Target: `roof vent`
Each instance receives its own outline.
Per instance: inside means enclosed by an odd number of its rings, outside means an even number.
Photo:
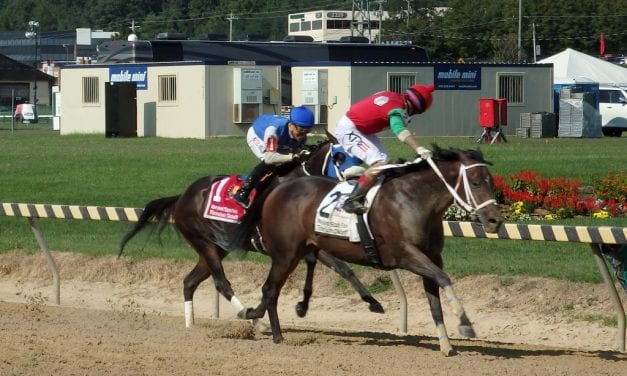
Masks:
[[[159,40],[188,40],[187,36],[183,33],[173,32],[161,32],[156,35],[156,39]]]

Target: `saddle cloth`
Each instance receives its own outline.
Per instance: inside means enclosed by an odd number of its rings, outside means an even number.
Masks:
[[[348,240],[352,242],[361,242],[357,228],[357,219],[356,214],[345,212],[342,208],[344,201],[348,198],[354,187],[354,183],[348,182],[341,182],[334,187],[323,199],[320,203],[317,209],[314,224],[314,230],[317,234],[339,238]],[[372,202],[380,187],[380,180],[375,186],[370,189],[366,197],[366,204]],[[368,222],[367,217],[368,211],[363,215],[366,225]]]
[[[245,209],[241,206],[232,198],[234,193],[241,187],[243,181],[238,175],[233,175],[218,180],[212,184],[203,215],[205,218],[220,221],[234,223],[239,223],[245,213]],[[256,193],[254,189],[250,194],[251,204],[254,199]]]

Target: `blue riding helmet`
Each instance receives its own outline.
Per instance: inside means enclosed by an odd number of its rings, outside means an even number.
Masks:
[[[290,121],[296,125],[305,128],[309,128],[313,127],[315,122],[314,120],[314,116],[313,112],[304,106],[293,107],[290,113]]]

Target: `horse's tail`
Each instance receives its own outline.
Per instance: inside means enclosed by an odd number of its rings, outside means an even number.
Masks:
[[[158,234],[160,234],[168,223],[180,195],[165,197],[153,200],[146,205],[134,227],[123,237],[120,243],[120,247],[118,257],[120,257],[127,242],[152,222],[156,222],[157,224]]]

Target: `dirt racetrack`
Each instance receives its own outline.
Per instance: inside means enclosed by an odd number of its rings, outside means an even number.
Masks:
[[[591,318],[613,317],[613,310],[604,285],[580,284],[536,278],[501,278],[494,276],[468,277],[453,281],[477,332],[478,339],[462,339],[457,335],[456,322],[448,306],[444,306],[448,331],[458,355],[446,358],[438,350],[438,343],[419,280],[407,273],[400,272],[409,303],[408,334],[399,333],[399,303],[394,291],[374,295],[386,308],[386,314],[370,313],[355,293],[340,283],[334,273],[323,267],[317,269],[312,304],[306,319],[297,318],[293,308],[299,298],[305,268],[300,268],[288,282],[279,303],[280,315],[286,341],[279,345],[273,344],[268,333],[256,333],[247,322],[235,319],[233,310],[222,298],[220,319],[210,318],[212,283],[201,284],[195,300],[196,322],[195,328],[186,330],[182,313],[182,279],[192,267],[192,263],[155,260],[137,262],[109,257],[92,258],[72,253],[53,253],[61,273],[61,306],[50,304],[51,278],[41,254],[27,256],[16,251],[0,255],[0,375],[390,375],[413,374],[438,375],[625,375],[627,355],[616,351],[616,327],[604,326]],[[266,267],[245,262],[228,262],[225,266],[234,288],[244,303],[251,306],[257,304]],[[373,271],[359,275],[367,284],[386,277],[385,272]]]

